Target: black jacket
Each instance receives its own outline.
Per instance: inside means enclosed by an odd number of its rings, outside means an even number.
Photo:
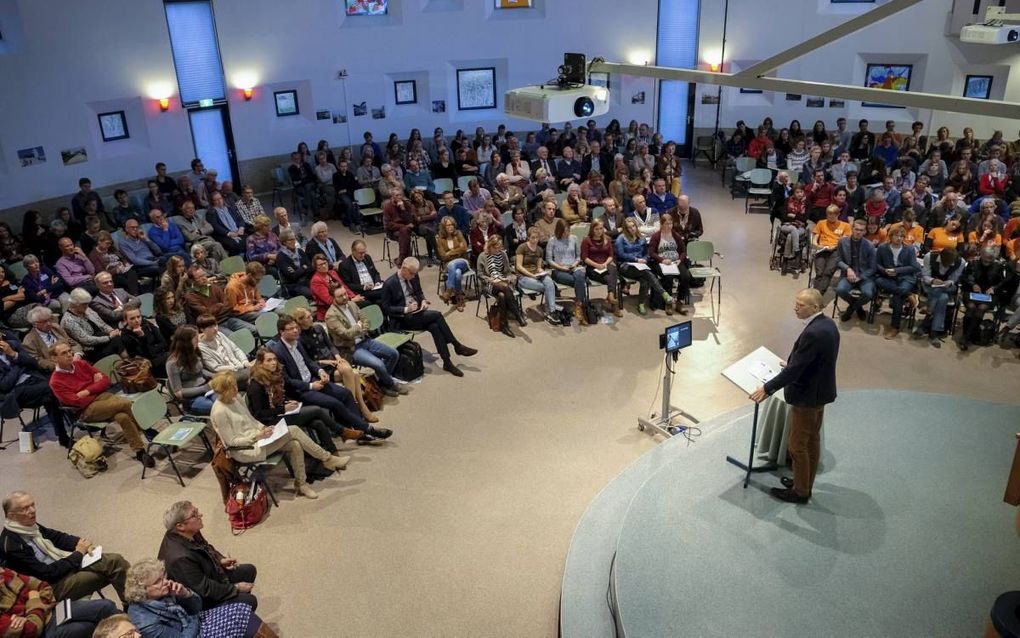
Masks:
[[[148,320],[142,320],[143,337],[126,328],[122,332],[123,342],[128,355],[132,357],[139,357],[150,360],[154,373],[158,376],[165,376],[165,366],[168,355],[167,344],[160,330]]]
[[[360,294],[364,295],[365,289],[361,282],[357,269],[356,263],[352,256],[348,256],[340,265],[339,273],[344,282],[354,291]],[[380,282],[382,279],[374,264],[372,259],[367,253],[364,257],[363,262],[374,282]]]
[[[288,348],[279,340],[273,340],[268,347],[275,354],[282,365],[284,370],[285,387],[290,397],[299,397],[309,390],[309,383],[318,381],[321,368],[315,360],[310,356],[298,340],[297,348],[299,355],[303,357],[305,363],[311,375],[310,381],[306,382],[301,379],[298,367]]]
[[[284,414],[284,405],[273,406],[270,402],[268,390],[260,383],[253,379],[249,381],[246,393],[247,406],[252,415],[256,420],[265,425],[275,425]]]
[[[290,285],[301,284],[308,285],[313,271],[311,264],[311,259],[307,251],[299,248],[299,257],[296,262],[292,257],[282,250],[277,252],[277,260],[276,264],[282,283],[286,285]]]
[[[805,407],[821,407],[836,400],[836,362],[838,354],[840,338],[839,332],[834,322],[823,314],[818,314],[804,329],[794,344],[786,366],[780,373],[764,384],[764,389],[770,394],[785,387],[785,400],[791,405]]]
[[[403,317],[405,313],[405,306],[409,305],[409,300],[405,298],[398,274],[393,274],[385,281],[382,289],[383,293],[383,311],[389,316],[395,318]],[[413,299],[420,305],[424,298],[424,294],[421,287],[420,278],[416,275],[409,283],[411,288]]]
[[[306,245],[305,248],[309,262],[313,262],[315,255],[322,254],[329,260],[329,257],[318,243],[315,238],[311,238]],[[327,238],[327,241],[331,243],[336,253],[336,262],[343,262],[345,256],[338,243],[333,238]],[[331,270],[335,267],[332,261],[330,265]]]
[[[4,566],[24,575],[31,576],[52,584],[71,574],[80,570],[83,555],[75,550],[79,537],[38,525],[42,536],[59,549],[71,552],[69,556],[50,564],[46,564],[38,560],[31,546],[19,535],[4,528],[0,533],[0,555],[3,559]]]
[[[166,573],[169,578],[185,586],[201,596],[204,610],[222,604],[237,596],[237,591],[218,562],[224,557],[214,549],[208,550],[199,543],[195,543],[173,531],[167,531],[159,549],[158,558],[166,563]],[[204,541],[200,533],[195,538]]]

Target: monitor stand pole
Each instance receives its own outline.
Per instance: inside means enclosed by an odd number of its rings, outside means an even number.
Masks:
[[[652,412],[648,417],[638,417],[638,429],[642,431],[647,429],[653,434],[658,433],[668,438],[686,429],[686,426],[678,426],[673,424],[674,419],[682,416],[695,424],[699,423],[698,419],[678,407],[671,404],[671,383],[675,370],[670,365],[670,358],[675,366],[681,351],[670,352],[665,353],[664,375],[662,382],[662,404],[659,413]]]

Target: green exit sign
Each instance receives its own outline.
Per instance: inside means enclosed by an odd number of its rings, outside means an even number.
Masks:
[[[202,107],[209,107],[213,106],[213,99],[202,99],[200,100],[199,101],[199,106]]]

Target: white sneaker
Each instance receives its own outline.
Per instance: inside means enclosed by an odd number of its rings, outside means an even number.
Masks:
[[[330,470],[344,470],[351,459],[351,456],[342,456],[332,455],[322,463],[324,467]]]
[[[300,495],[313,500],[318,498],[318,494],[311,487],[304,483],[296,485],[296,492]]]

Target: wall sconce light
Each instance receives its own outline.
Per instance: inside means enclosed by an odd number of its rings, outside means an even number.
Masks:
[[[709,49],[704,52],[704,60],[711,72],[719,72],[722,67],[722,53],[720,49]]]
[[[249,87],[247,88],[242,89],[245,101],[249,101],[252,99],[253,95],[253,87]]]
[[[159,101],[160,110],[163,112],[167,112],[169,110],[170,102],[169,98],[160,98]]]

